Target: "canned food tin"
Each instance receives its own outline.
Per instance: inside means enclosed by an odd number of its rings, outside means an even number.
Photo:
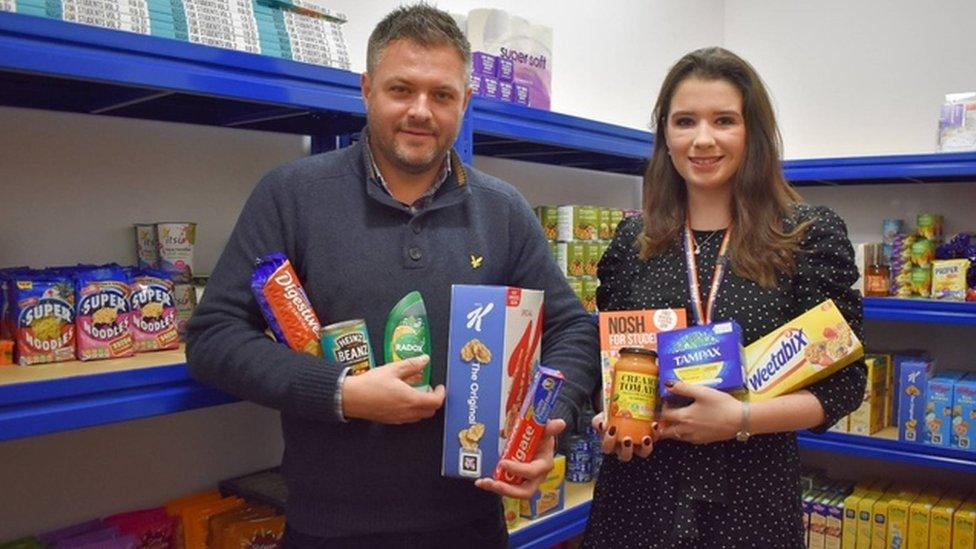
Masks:
[[[590,442],[587,437],[581,436],[572,436],[569,440],[567,455],[567,480],[571,482],[588,482],[592,480],[592,460],[590,448]]]
[[[183,222],[176,223],[160,223],[156,224],[159,249],[160,266],[162,270],[171,274],[174,282],[179,283],[188,283],[192,280],[194,248],[195,244],[195,223]]]
[[[912,268],[911,275],[911,281],[912,295],[920,297],[930,297],[932,284],[932,268],[930,264],[926,266],[917,266]]]
[[[918,215],[916,221],[918,235],[923,238],[931,240],[941,241],[942,237],[943,223],[943,219],[941,214],[922,213]]]
[[[158,245],[157,232],[155,224],[135,224],[135,232],[138,264],[139,268],[149,268],[158,269],[160,265],[160,259]]]
[[[321,341],[324,358],[350,367],[350,374],[357,375],[362,373],[375,366],[373,355],[366,325],[364,319],[355,319],[327,325],[321,329]]]
[[[185,337],[186,333],[186,325],[195,310],[197,304],[196,293],[193,285],[187,284],[175,284],[173,288],[174,299],[176,308],[176,315],[177,331],[181,338]]]
[[[920,238],[911,244],[911,264],[918,266],[930,266],[935,257],[935,246],[933,241],[924,238]]]

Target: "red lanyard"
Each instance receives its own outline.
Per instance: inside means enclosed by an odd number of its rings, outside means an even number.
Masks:
[[[732,225],[727,228],[720,247],[716,261],[709,293],[707,300],[703,306],[699,282],[698,269],[694,251],[695,242],[693,233],[690,225],[690,221],[686,221],[684,246],[686,255],[688,282],[693,307],[692,312],[696,324],[701,325],[710,323],[721,282],[728,264],[727,254]]]

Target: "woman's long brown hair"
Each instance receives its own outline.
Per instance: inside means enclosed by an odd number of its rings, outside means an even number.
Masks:
[[[732,271],[767,288],[775,287],[778,274],[792,275],[796,270],[795,258],[806,224],[787,229],[783,221],[792,215],[792,205],[803,201],[784,178],[781,165],[781,140],[770,99],[758,74],[747,62],[729,51],[717,47],[697,50],[686,55],[673,66],[664,81],[653,112],[656,135],[651,160],[644,176],[643,191],[644,230],[637,240],[641,258],[645,260],[663,252],[680,240],[683,233],[688,203],[686,184],[670,160],[664,135],[674,93],[679,84],[689,78],[728,81],[742,94],[746,137],[745,156],[733,179],[732,217],[734,228],[730,239],[729,258]]]

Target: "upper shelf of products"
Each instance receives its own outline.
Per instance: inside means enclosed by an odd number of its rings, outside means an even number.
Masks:
[[[350,72],[259,55],[0,11],[0,105],[46,109],[330,137],[357,132],[364,124],[364,112],[359,90],[359,75]],[[461,135],[460,141],[472,140],[474,154],[621,173],[640,174],[651,149],[652,133],[475,97],[471,111],[470,135]],[[786,161],[786,176],[797,185],[976,180],[976,153],[958,153]]]
[[[918,322],[959,325],[976,325],[976,302],[960,302],[918,299],[882,298],[864,298],[864,315],[867,319],[912,322]]]

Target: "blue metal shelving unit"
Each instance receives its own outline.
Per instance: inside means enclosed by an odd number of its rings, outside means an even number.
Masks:
[[[864,316],[868,319],[909,322],[914,322],[965,325],[976,325],[976,302],[957,302],[919,299],[879,298],[864,298]]]
[[[877,459],[894,462],[942,469],[969,474],[976,474],[976,453],[905,442],[877,437],[851,435],[840,433],[826,433],[818,435],[805,432],[797,434],[800,448],[824,451],[858,457]]]
[[[542,110],[475,97],[472,102],[471,113],[474,154],[570,167],[631,174],[643,173],[645,163],[651,152],[653,137],[651,133]]]
[[[0,441],[22,438],[184,411],[233,402],[237,399],[220,391],[200,385],[188,376],[186,364],[178,363],[110,373],[76,376],[65,378],[0,386]]]
[[[529,524],[512,533],[510,537],[510,547],[521,549],[545,549],[583,533],[584,532],[591,505],[589,501],[544,518],[534,520]]]
[[[795,185],[887,183],[907,183],[972,181],[976,180],[976,152],[946,153],[856,157],[800,160],[784,161],[784,169],[787,179]]]

